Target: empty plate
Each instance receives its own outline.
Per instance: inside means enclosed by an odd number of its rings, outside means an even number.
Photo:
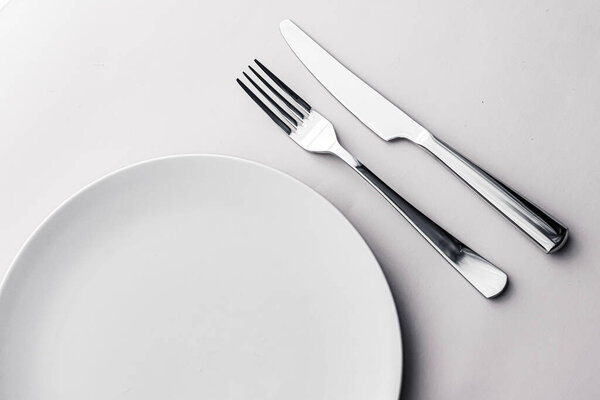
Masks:
[[[287,175],[255,163],[223,156],[177,156],[148,161],[116,172],[88,186],[59,207],[31,236],[12,265],[0,291],[0,398],[26,400],[187,399],[302,400],[313,399],[398,400],[402,363],[399,323],[390,290],[370,249],[342,214],[313,190]]]

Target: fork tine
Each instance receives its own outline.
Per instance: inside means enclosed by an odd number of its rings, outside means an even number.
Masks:
[[[298,95],[283,82],[274,74],[259,61],[255,58],[255,63],[284,91],[299,104],[307,111],[310,112],[312,107]]]
[[[237,82],[250,97],[278,126],[285,132],[289,135],[293,130],[281,119],[266,105],[239,79],[236,79]]]
[[[303,120],[305,118],[304,114],[293,105],[284,97],[268,82],[251,66],[248,66],[249,68],[270,91],[289,108],[299,117]]]
[[[295,126],[297,126],[297,121],[287,112],[274,100],[255,82],[251,78],[245,71],[243,74],[252,85],[259,91],[261,95],[265,98],[291,123]]]

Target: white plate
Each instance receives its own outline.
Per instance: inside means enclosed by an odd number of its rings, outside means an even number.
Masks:
[[[392,296],[378,264],[364,241],[342,214],[314,191],[288,176],[258,164],[223,156],[179,156],[159,159],[126,168],[93,183],[59,207],[32,235],[14,262],[0,292],[0,399],[38,400],[175,399],[313,400],[319,399],[398,400],[402,362],[399,325]]]

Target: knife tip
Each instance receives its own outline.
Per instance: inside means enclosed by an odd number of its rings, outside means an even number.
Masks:
[[[279,25],[281,30],[285,29],[286,28],[295,26],[295,24],[289,19],[285,19],[281,21]]]

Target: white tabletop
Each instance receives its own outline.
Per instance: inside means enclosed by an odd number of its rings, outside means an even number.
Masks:
[[[600,4],[594,0],[529,2],[423,1],[240,1],[55,0],[12,0],[0,12],[0,273],[4,273],[25,239],[54,208],[82,186],[119,167],[158,156],[182,153],[220,153],[251,159],[279,169],[307,183],[336,205],[361,233],[378,258],[394,292],[402,327],[405,357],[402,399],[531,399],[591,398],[600,396],[597,361],[600,356],[600,213],[596,204],[600,196],[600,112]],[[406,141],[387,144],[375,136],[329,95],[297,60],[278,33],[278,22],[290,17],[355,72],[440,137],[506,183],[539,204],[571,228],[569,245],[557,255],[547,256],[428,154]],[[510,274],[510,286],[504,296],[489,302],[470,287],[382,198],[337,159],[304,153],[283,135],[245,96],[234,80],[253,58],[259,58],[334,122],[342,142],[367,165],[425,213]]]

